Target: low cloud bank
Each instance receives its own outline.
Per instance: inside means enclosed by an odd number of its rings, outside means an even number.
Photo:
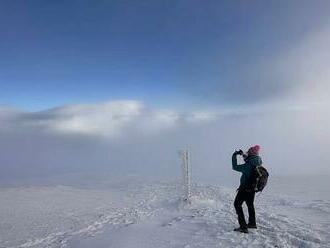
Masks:
[[[64,135],[67,134],[87,135],[105,137],[117,137],[123,135],[124,131],[134,129],[139,132],[148,133],[156,133],[160,131],[177,127],[183,124],[195,123],[196,124],[210,121],[215,118],[214,113],[201,111],[193,112],[188,115],[182,114],[172,110],[160,109],[155,110],[147,107],[142,102],[134,101],[116,101],[96,104],[81,104],[65,106],[43,111],[30,113],[17,111],[13,109],[5,108],[0,109],[0,125],[7,130],[13,131],[22,130],[34,130],[43,133]]]
[[[324,108],[293,108],[282,111],[276,108],[205,111],[183,113],[173,110],[155,109],[137,101],[116,101],[96,104],[71,105],[43,111],[29,113],[6,108],[0,108],[0,177],[2,182],[26,182],[30,180],[54,178],[64,176],[76,175],[76,180],[88,181],[99,177],[136,175],[167,179],[180,177],[180,162],[177,154],[178,150],[188,146],[192,152],[193,175],[196,179],[221,183],[237,176],[231,169],[230,157],[234,149],[242,148],[247,149],[249,145],[258,144],[262,145],[262,154],[265,163],[273,174],[308,174],[329,173],[330,160],[327,151],[330,144],[329,118]]]

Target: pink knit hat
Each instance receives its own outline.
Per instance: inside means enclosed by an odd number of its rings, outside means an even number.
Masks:
[[[250,147],[248,151],[248,154],[251,155],[258,155],[260,150],[260,146],[259,145],[255,145],[255,146]]]

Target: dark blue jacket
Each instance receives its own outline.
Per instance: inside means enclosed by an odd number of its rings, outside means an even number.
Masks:
[[[248,186],[249,182],[249,180],[256,166],[258,166],[262,165],[262,160],[260,156],[256,155],[252,155],[248,156],[245,160],[245,163],[240,165],[237,164],[237,155],[235,154],[233,154],[232,159],[232,166],[233,170],[243,173],[240,179],[240,187]]]

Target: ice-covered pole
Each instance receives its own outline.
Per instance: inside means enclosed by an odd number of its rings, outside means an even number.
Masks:
[[[182,160],[182,164],[183,180],[184,198],[185,201],[189,201],[191,196],[191,179],[190,160],[190,153],[188,149],[180,151],[180,155]]]

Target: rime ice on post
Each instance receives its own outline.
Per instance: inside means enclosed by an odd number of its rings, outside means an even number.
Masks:
[[[189,202],[191,194],[191,181],[190,162],[190,154],[188,150],[181,150],[179,153],[182,160],[182,164],[183,180],[184,198],[185,201]]]

